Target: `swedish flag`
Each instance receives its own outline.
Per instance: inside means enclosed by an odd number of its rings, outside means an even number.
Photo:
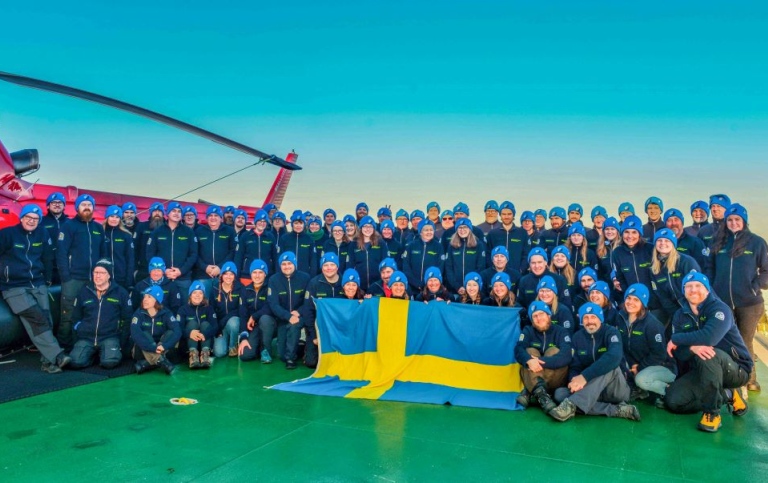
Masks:
[[[320,361],[314,374],[306,379],[275,385],[274,389],[320,395],[399,401],[504,409],[521,409],[515,400],[522,387],[518,365],[514,358],[514,348],[520,333],[518,309],[438,303],[425,303],[373,297],[362,302],[337,299],[317,299],[317,321],[320,349]]]

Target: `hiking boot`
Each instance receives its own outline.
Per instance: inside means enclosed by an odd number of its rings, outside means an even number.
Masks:
[[[238,355],[238,349],[235,347],[228,349],[228,357],[237,357]]]
[[[755,381],[748,382],[747,385],[747,390],[751,392],[761,392],[761,387],[758,381],[754,380]]]
[[[517,403],[524,408],[526,408],[530,405],[531,396],[528,390],[524,388],[519,394],[516,399]]]
[[[72,360],[71,357],[64,352],[62,351],[56,358],[55,363],[58,367],[62,369],[66,366],[71,363]]]
[[[574,417],[578,408],[567,398],[566,398],[557,406],[548,412],[548,416],[549,415],[556,420],[562,422],[566,421]]]
[[[742,416],[747,413],[748,409],[747,403],[744,399],[742,391],[742,388],[737,388],[733,389],[725,389],[725,393],[727,399],[726,403],[730,412],[735,416]]]
[[[665,401],[664,396],[660,395],[658,395],[655,400],[654,402],[654,406],[659,409],[666,409]]]
[[[158,363],[159,367],[160,367],[165,371],[167,375],[171,375],[175,372],[176,368],[176,366],[168,360],[165,356],[166,355],[162,355],[159,360]]]
[[[643,400],[646,399],[650,396],[649,395],[648,391],[642,389],[637,387],[635,387],[631,392],[629,401]]]
[[[260,354],[261,358],[261,363],[265,364],[269,364],[273,361],[268,350],[267,349],[263,349]]]
[[[704,412],[700,421],[698,424],[698,429],[702,431],[709,432],[713,433],[718,431],[721,426],[721,415],[707,412]]]
[[[635,421],[640,421],[641,417],[639,412],[636,406],[625,403],[621,403],[617,405],[615,417],[627,419]]]
[[[190,349],[189,352],[189,368],[194,370],[195,369],[199,369],[201,366],[200,358],[199,357],[199,353],[197,349]]]
[[[140,360],[142,361],[137,361],[134,365],[137,375],[140,374],[147,372],[155,368],[149,362],[145,360]]]
[[[296,365],[295,361],[291,360],[287,360],[286,363],[286,369],[291,370],[292,370],[296,369],[297,365]]]
[[[55,374],[62,373],[63,371],[58,365],[49,363],[50,362],[44,362],[43,364],[42,362],[41,370],[49,374]]]
[[[201,353],[200,356],[200,364],[202,368],[210,368],[211,366],[210,349],[208,348],[204,348]]]
[[[544,413],[549,414],[549,412],[556,408],[558,406],[542,385],[540,390],[538,386],[534,391],[533,398],[537,400],[538,403],[541,407]]]

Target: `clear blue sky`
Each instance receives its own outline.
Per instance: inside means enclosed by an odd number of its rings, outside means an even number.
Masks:
[[[283,208],[319,211],[331,203],[340,213],[351,212],[358,201],[414,209],[434,199],[447,208],[460,199],[469,203],[477,223],[485,199],[513,200],[520,210],[579,202],[588,210],[598,202],[613,212],[624,199],[641,208],[644,198],[654,194],[687,213],[690,202],[721,191],[746,204],[753,220],[768,220],[768,206],[764,201],[768,147],[768,4],[764,2],[418,2],[365,0],[353,2],[263,2],[137,1],[121,7],[103,2],[39,2],[2,7],[3,28],[0,34],[0,69],[78,87],[142,105],[281,156],[295,148],[305,169],[294,176]],[[170,128],[107,108],[0,83],[0,137],[10,150],[38,147],[44,168],[31,179],[147,195],[172,196],[252,161],[246,156]],[[218,203],[260,204],[277,169],[257,166],[238,178],[197,194]]]

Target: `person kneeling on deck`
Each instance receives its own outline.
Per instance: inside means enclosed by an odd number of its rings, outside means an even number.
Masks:
[[[678,310],[672,319],[673,333],[667,345],[667,353],[682,364],[681,376],[666,389],[665,405],[671,412],[682,413],[704,411],[698,426],[701,431],[716,432],[721,426],[720,408],[725,403],[735,416],[743,416],[749,407],[743,397],[743,386],[747,383],[754,363],[734,321],[732,310],[711,292],[710,283],[706,276],[698,272],[692,271],[683,278],[683,289],[688,305]]]
[[[161,305],[164,297],[163,290],[155,284],[144,291],[141,306],[134,314],[131,324],[131,336],[135,343],[133,353],[137,375],[146,372],[159,366],[170,376],[175,370],[175,365],[168,360],[166,356],[169,350],[175,348],[181,337],[181,331],[178,321],[171,311]]]
[[[538,402],[545,414],[557,407],[550,395],[555,389],[565,386],[572,355],[571,340],[569,331],[560,326],[552,324],[552,312],[548,305],[541,301],[535,301],[529,307],[528,311],[532,325],[523,329],[515,349],[515,358],[521,366],[521,378],[525,387],[517,399],[517,403],[527,408],[530,402]]]
[[[83,286],[74,300],[73,318],[76,341],[70,355],[72,359],[70,366],[74,368],[84,368],[93,364],[95,353],[99,349],[99,365],[107,370],[117,366],[122,362],[121,334],[131,318],[132,306],[128,292],[118,284],[111,281],[113,265],[108,259],[100,259],[92,271],[92,281]]]
[[[268,282],[268,291],[267,300],[277,322],[278,345],[277,349],[279,357],[285,361],[286,369],[292,370],[297,367],[296,362],[298,355],[299,339],[303,321],[300,311],[305,300],[305,292],[309,282],[310,276],[306,273],[297,269],[296,255],[290,251],[285,251],[279,257],[277,262],[281,271],[270,278]]]
[[[187,341],[187,345],[189,352],[189,369],[211,368],[211,352],[219,325],[216,312],[206,297],[207,290],[204,280],[198,280],[193,282],[188,291],[188,303],[181,307],[178,312],[179,324]]]
[[[580,307],[579,314],[583,328],[573,335],[573,357],[570,367],[570,381],[567,387],[560,388],[555,391],[555,399],[561,404],[549,412],[550,416],[559,421],[565,421],[572,418],[576,413],[577,409],[588,415],[602,415],[640,421],[640,415],[636,407],[626,403],[630,396],[630,390],[621,368],[623,357],[621,337],[617,329],[604,324],[602,309],[596,304],[589,302]]]
[[[262,363],[267,364],[272,362],[270,351],[276,325],[275,319],[267,300],[268,290],[266,280],[269,273],[267,264],[262,259],[257,259],[250,263],[250,275],[252,283],[244,288],[240,310],[240,331],[238,352],[241,361],[249,361],[254,359],[259,355]]]
[[[0,290],[11,311],[18,316],[31,341],[40,352],[43,371],[51,374],[62,373],[62,368],[72,362],[53,334],[53,323],[51,318],[48,286],[51,280],[53,265],[53,242],[46,228],[40,224],[43,212],[38,206],[30,204],[21,209],[19,224],[0,230],[0,266],[5,267],[6,275],[0,278]]]

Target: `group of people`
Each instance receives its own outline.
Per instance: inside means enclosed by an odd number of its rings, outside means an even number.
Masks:
[[[768,289],[768,251],[764,240],[749,231],[747,210],[720,193],[690,206],[693,223],[686,227],[684,213],[651,196],[643,205],[649,221],[643,223],[630,202],[620,204],[617,219],[599,205],[590,210],[591,228],[584,227],[584,210],[579,204],[520,213],[510,201],[485,203],[483,223],[473,225],[465,202],[443,212],[436,201],[412,212],[381,207],[373,219],[365,202],[340,220],[330,207],[320,216],[295,210],[289,217],[268,204],[251,221],[243,210],[209,206],[201,223],[195,208],[175,202],[152,204],[147,221],[138,221],[134,203],[107,207],[102,224],[94,220],[95,199],[85,193],[75,200],[76,216],[67,219],[64,195],[55,192],[47,200],[47,214],[34,204],[23,206],[18,225],[0,230],[0,291],[40,352],[45,372],[58,373],[65,367],[86,367],[98,360],[103,367],[114,367],[125,357],[132,356],[138,374],[159,367],[172,374],[181,354],[193,369],[210,367],[212,356],[272,362],[273,354],[293,370],[301,357],[300,340],[304,334],[303,363],[313,368],[318,362],[314,299],[339,297],[362,301],[371,297],[401,298],[430,303],[464,303],[519,309],[522,332],[515,351],[525,389],[517,400],[525,406],[536,403],[553,418],[565,422],[579,412],[639,420],[639,411],[628,402],[643,398],[676,412],[703,411],[699,429],[716,432],[721,423],[720,408],[726,403],[736,416],[747,412],[746,390],[759,391],[754,362],[753,339],[764,309],[761,289]],[[55,335],[48,297],[48,285],[61,283],[61,316]]]

